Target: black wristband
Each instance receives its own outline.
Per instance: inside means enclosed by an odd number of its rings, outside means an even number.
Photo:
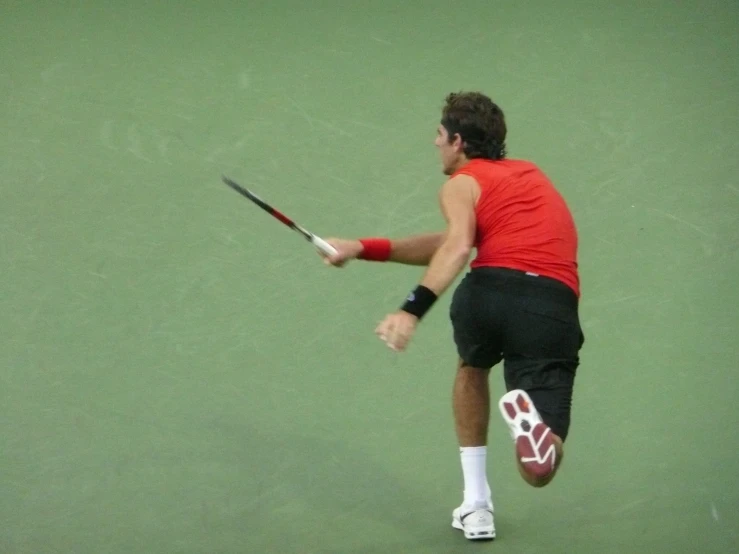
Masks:
[[[431,290],[425,286],[419,285],[409,294],[401,308],[401,310],[416,316],[419,320],[427,313],[437,299],[437,295]]]

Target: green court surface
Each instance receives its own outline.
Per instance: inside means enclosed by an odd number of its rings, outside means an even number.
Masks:
[[[734,0],[548,2],[332,1],[150,2],[4,0],[0,5],[0,224],[0,554],[235,553],[365,554],[376,553],[719,553],[739,551],[738,281],[739,265],[739,6]],[[489,469],[496,507],[497,541],[473,545],[450,527],[451,511],[462,499],[461,471],[451,418],[450,394],[455,358],[447,312],[449,293],[424,322],[408,352],[394,355],[372,335],[377,321],[398,306],[423,269],[357,262],[340,271],[324,267],[307,243],[219,182],[225,172],[322,236],[402,235],[441,228],[436,192],[444,180],[432,141],[445,94],[462,89],[483,90],[507,112],[510,157],[533,159],[552,177],[572,208],[579,228],[583,326],[586,333],[566,460],[555,483],[541,491],[528,488],[515,471],[512,444],[496,412],[491,423]],[[502,374],[494,372],[495,398],[503,392]]]

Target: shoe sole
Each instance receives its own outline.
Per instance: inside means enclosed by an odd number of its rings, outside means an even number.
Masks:
[[[455,516],[453,516],[452,527],[463,532],[466,539],[479,541],[482,540],[494,540],[496,536],[494,526],[491,528],[466,529],[461,521]]]
[[[527,473],[538,479],[547,478],[556,468],[556,449],[552,431],[547,425],[543,423],[530,398],[526,392],[521,390],[515,390],[507,393],[500,399],[499,404],[500,412],[514,435],[517,456]]]

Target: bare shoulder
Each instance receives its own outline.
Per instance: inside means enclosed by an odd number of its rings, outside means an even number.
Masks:
[[[480,197],[480,188],[479,184],[475,178],[466,174],[458,174],[445,182],[440,191],[440,198],[442,201],[446,198],[453,197],[459,199],[470,199],[474,205]]]

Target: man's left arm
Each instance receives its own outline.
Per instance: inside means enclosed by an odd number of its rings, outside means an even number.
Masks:
[[[415,330],[417,323],[431,307],[439,296],[449,287],[467,263],[473,246],[476,230],[475,200],[477,184],[472,177],[460,175],[446,182],[440,192],[440,202],[442,211],[447,222],[447,229],[442,243],[433,255],[422,281],[408,297],[401,310],[387,316],[377,327],[375,333],[393,350],[400,351],[404,350]]]
[[[441,209],[447,223],[447,230],[445,239],[435,253],[420,284],[429,289],[439,296],[452,284],[467,263],[474,244],[476,229],[475,196],[476,182],[472,177],[465,175],[459,175],[444,184],[440,192],[440,201]]]

